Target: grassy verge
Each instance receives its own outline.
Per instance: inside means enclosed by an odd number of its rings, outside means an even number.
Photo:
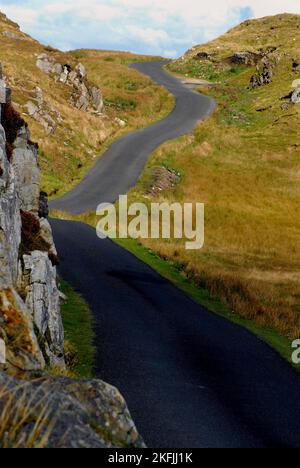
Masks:
[[[244,319],[234,312],[226,305],[216,298],[211,297],[208,291],[200,288],[192,281],[175,265],[163,259],[153,252],[141,245],[137,240],[118,240],[117,243],[156,271],[162,276],[171,282],[177,287],[193,298],[197,303],[205,307],[212,312],[224,317],[238,325],[245,327],[273,348],[287,361],[300,371],[300,365],[296,366],[291,362],[292,349],[290,340],[280,335],[274,330],[262,327],[252,321]]]
[[[61,291],[65,294],[67,298],[66,302],[62,306],[62,316],[65,333],[67,355],[69,353],[73,354],[71,370],[76,376],[83,378],[89,378],[93,377],[93,369],[95,349],[93,345],[93,338],[92,317],[88,306],[81,296],[66,282],[62,280],[60,287]]]

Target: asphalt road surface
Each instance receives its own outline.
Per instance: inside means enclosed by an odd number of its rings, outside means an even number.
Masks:
[[[124,396],[139,430],[150,448],[238,447],[300,447],[300,417],[299,374],[280,358],[275,352],[249,332],[204,309],[129,253],[109,240],[99,240],[92,228],[84,224],[52,219],[55,241],[61,258],[60,273],[85,297],[93,312],[97,353],[95,371],[99,377],[118,387]],[[113,201],[135,183],[151,151],[163,141],[188,131],[212,110],[213,103],[189,90],[163,72],[159,63],[137,64],[139,69],[170,89],[178,99],[176,109],[168,118],[146,130],[131,135],[114,144],[79,187],[51,206],[75,213],[94,208],[100,202]]]
[[[51,208],[68,212],[74,214],[80,214],[87,211],[95,211],[98,204],[115,202],[120,195],[125,195],[136,184],[151,153],[165,141],[173,139],[190,131],[196,126],[197,122],[210,114],[215,107],[215,103],[211,98],[203,96],[180,83],[177,79],[162,70],[163,62],[150,62],[141,64],[135,64],[133,67],[152,77],[155,81],[164,86],[176,96],[177,102],[174,111],[165,119],[143,130],[130,134],[115,142],[99,160],[79,185],[62,197],[51,202]]]

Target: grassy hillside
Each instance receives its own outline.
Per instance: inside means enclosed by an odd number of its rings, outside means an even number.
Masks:
[[[260,54],[269,50],[279,54],[284,61],[300,58],[300,31],[299,27],[300,15],[283,14],[272,17],[267,17],[255,20],[249,20],[230,30],[225,34],[208,43],[193,47],[182,57],[169,65],[170,70],[193,77],[206,78],[212,80],[223,80],[230,77],[230,74],[236,74],[242,71],[243,67],[233,66],[229,59],[236,53],[245,51],[256,54]],[[204,57],[197,58],[197,54],[204,54]],[[205,61],[206,54],[210,57]]]
[[[9,20],[0,12],[0,57],[8,83],[13,91],[14,105],[30,126],[33,140],[38,142],[40,147],[40,163],[42,170],[42,188],[52,196],[58,195],[66,191],[78,182],[99,156],[114,139],[129,131],[148,124],[163,117],[173,107],[173,100],[164,89],[154,85],[149,80],[127,66],[131,61],[146,60],[150,58],[126,53],[83,51],[77,51],[73,53],[64,53],[42,45],[19,30],[19,26]],[[68,86],[55,81],[53,77],[42,72],[36,65],[37,57],[43,53],[47,54],[61,64],[70,64],[73,68],[80,61],[86,66],[89,82],[97,86],[102,90],[105,104],[104,115],[100,116],[78,110],[70,104],[70,90]],[[25,105],[29,101],[36,102],[36,87],[42,89],[45,109],[57,125],[56,133],[49,135],[42,125],[28,115]]]
[[[149,197],[149,186],[157,184],[157,168],[162,166],[180,171],[181,181],[174,189],[156,193],[155,199],[175,201],[197,201],[206,203],[206,243],[203,251],[187,252],[182,241],[141,241],[144,245],[174,264],[182,274],[194,280],[196,284],[209,290],[212,296],[219,298],[241,316],[276,331],[288,338],[300,337],[300,133],[300,105],[292,104],[289,97],[293,81],[300,78],[300,42],[299,15],[281,15],[276,17],[246,22],[211,43],[194,48],[181,59],[169,65],[169,70],[197,78],[214,79],[215,87],[201,90],[216,98],[219,106],[213,116],[199,126],[194,133],[164,145],[153,156],[146,172],[137,189],[131,193],[132,198]],[[269,61],[276,55],[276,64],[272,83],[252,90],[250,83],[251,77],[257,73],[255,65],[235,64],[230,57],[239,52],[253,52],[260,54],[263,50]],[[209,58],[193,58],[198,52],[207,52]]]

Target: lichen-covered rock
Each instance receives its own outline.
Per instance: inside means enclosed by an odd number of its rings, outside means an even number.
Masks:
[[[16,281],[18,273],[18,255],[21,238],[21,223],[19,203],[17,195],[14,170],[8,161],[6,153],[6,142],[5,133],[3,128],[0,124],[0,163],[1,167],[0,186],[0,288],[8,287]]]
[[[26,295],[26,304],[28,309],[32,314],[34,323],[37,329],[38,336],[45,356],[51,366],[64,366],[64,333],[60,311],[60,301],[56,278],[56,268],[52,265],[47,252],[34,251],[31,255],[23,255],[24,268],[23,272]]]
[[[118,391],[109,385],[97,380],[85,381],[80,381],[64,378],[55,379],[48,376],[40,376],[38,380],[25,383],[14,378],[10,378],[0,371],[0,387],[8,388],[10,397],[14,401],[11,406],[14,410],[13,418],[16,422],[22,417],[22,429],[15,433],[7,428],[7,445],[12,446],[28,447],[30,443],[29,436],[37,424],[39,428],[33,447],[52,448],[145,448],[144,443],[137,431],[124,400]],[[7,405],[7,397],[0,394],[0,413]],[[21,401],[29,406],[24,418],[24,411],[17,402]],[[44,419],[41,415],[45,415]]]
[[[39,209],[40,183],[40,171],[38,166],[37,153],[37,147],[30,142],[30,135],[27,127],[23,127],[18,133],[14,146],[12,161],[12,165],[15,173],[16,188],[20,203],[20,208],[24,211],[29,211],[37,214]]]
[[[44,218],[40,218],[39,222],[40,224],[40,234],[41,238],[45,241],[45,243],[49,245],[49,252],[56,256],[58,255],[57,252],[56,247],[54,243],[52,229],[49,222],[46,218],[42,217]]]

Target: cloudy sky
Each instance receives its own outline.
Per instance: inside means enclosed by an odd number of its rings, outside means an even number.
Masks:
[[[84,47],[120,50],[128,50],[141,53],[157,54],[170,57],[178,56],[193,45],[204,42],[217,36],[241,21],[246,19],[285,12],[300,13],[300,0],[59,0],[0,0],[0,10],[19,23],[22,29],[44,43],[66,50]]]

